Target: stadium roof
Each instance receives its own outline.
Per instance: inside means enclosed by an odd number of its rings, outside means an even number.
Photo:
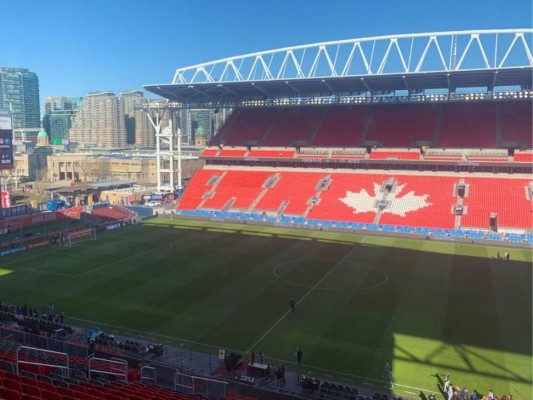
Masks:
[[[173,101],[185,103],[196,102],[228,102],[289,97],[314,97],[387,92],[399,90],[414,92],[430,89],[446,89],[451,92],[458,88],[487,88],[517,86],[531,89],[533,72],[532,39],[533,29],[464,31],[385,36],[319,43],[248,54],[177,69],[172,82],[166,84],[144,85],[145,89]]]

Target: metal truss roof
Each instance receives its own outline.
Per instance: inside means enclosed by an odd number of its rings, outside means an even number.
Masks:
[[[486,87],[517,85],[531,88],[533,67],[532,42],[533,29],[504,29],[395,35],[326,42],[285,48],[237,56],[177,69],[171,84],[147,85],[146,89],[169,99],[182,102],[197,101],[236,101],[240,99],[274,98],[285,96],[323,96],[349,93],[400,90],[416,91],[431,88]]]

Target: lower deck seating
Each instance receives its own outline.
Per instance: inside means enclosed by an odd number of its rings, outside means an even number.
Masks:
[[[243,174],[243,172],[231,170],[225,175],[217,186],[213,191],[213,196],[204,202],[203,208],[221,209],[233,199],[232,208],[241,209],[246,209],[250,207],[252,203],[263,189],[263,185],[268,177],[274,175],[272,172],[258,171],[253,171]]]
[[[372,209],[375,187],[374,182],[380,182],[384,179],[382,175],[370,174],[336,173],[338,174],[332,174],[332,181],[329,187],[321,193],[320,200],[311,210],[308,216],[310,218],[345,221],[353,221],[370,223],[374,221],[376,214]],[[353,207],[347,206],[346,201],[351,203]],[[352,196],[357,194],[357,198]]]
[[[300,215],[304,213],[308,206],[308,202],[316,193],[318,184],[321,178],[327,174],[321,173],[310,173],[284,172],[280,174],[279,179],[272,188],[268,190],[264,197],[258,203],[255,208],[258,211],[277,211],[285,200],[288,203],[283,212],[285,214],[296,214]]]
[[[526,197],[526,188],[531,180],[519,179],[495,178],[490,179],[484,178],[470,177],[465,179],[466,184],[469,185],[467,197],[463,201],[467,209],[466,214],[462,218],[462,226],[489,229],[489,217],[492,212],[498,213],[498,227],[514,228],[533,229],[533,208],[532,201]]]
[[[453,228],[455,221],[455,215],[452,214],[452,209],[457,200],[454,194],[454,183],[458,183],[458,178],[452,177],[437,177],[430,179],[417,176],[394,176],[398,183],[399,187],[396,194],[391,203],[391,212],[384,212],[379,220],[380,224],[405,225],[420,227],[439,228]],[[423,201],[421,196],[427,196]]]
[[[190,199],[203,193],[205,177],[226,174],[213,191],[213,197],[204,202],[202,209],[213,210],[247,210],[257,213],[267,212],[310,219],[418,227],[452,229],[459,223],[452,207],[460,201],[453,188],[463,179],[468,186],[467,194],[463,201],[468,210],[462,217],[461,226],[471,228],[488,228],[488,214],[497,211],[499,226],[504,228],[533,229],[532,203],[526,196],[528,179],[476,177],[461,174],[444,176],[422,173],[417,175],[388,172],[383,174],[330,171],[300,171],[276,169],[257,171],[251,168],[240,170],[233,169],[227,170],[222,168],[197,171],[201,178],[193,178],[183,197],[185,206],[180,202],[177,210],[189,210],[187,204],[200,204],[201,199]]]
[[[220,175],[223,171],[201,169],[196,172],[185,190],[183,196],[179,200],[179,208],[183,210],[189,210],[196,209],[201,202],[204,195],[211,187],[209,184],[210,180],[215,178],[215,176]]]
[[[99,217],[104,219],[106,222],[123,220],[124,219],[134,215],[135,213],[122,207],[113,205],[115,206],[97,208],[92,210],[91,214]]]

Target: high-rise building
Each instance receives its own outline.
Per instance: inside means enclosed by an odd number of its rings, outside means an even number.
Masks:
[[[83,105],[83,97],[65,97],[59,96],[57,97],[46,97],[44,105],[43,127],[47,133],[52,144],[62,144],[69,139],[69,131],[72,126],[73,119],[75,114]]]
[[[94,146],[102,148],[118,148],[125,147],[127,143],[126,131],[124,121],[124,115],[121,104],[118,97],[112,92],[97,92],[88,94],[84,99],[82,109],[78,111],[74,119],[73,125],[69,132],[69,137],[71,141],[75,141],[85,146]]]
[[[179,126],[181,130],[182,140],[184,143],[193,144],[195,143],[195,136],[201,127],[200,131],[207,141],[211,140],[228,115],[229,115],[229,109],[181,109],[179,112]]]
[[[12,110],[14,130],[35,129],[39,130],[40,124],[39,80],[37,75],[27,69],[19,68],[0,67],[0,110]]]
[[[147,115],[141,108],[147,104],[148,100],[144,96],[142,91],[134,91],[122,92],[120,100],[124,114],[124,118],[127,137],[127,143],[139,147],[155,147],[155,132],[149,120]]]

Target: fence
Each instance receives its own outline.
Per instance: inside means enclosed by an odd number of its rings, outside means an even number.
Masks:
[[[14,342],[23,346],[34,347],[55,352],[66,353],[71,356],[75,356],[83,358],[87,358],[88,352],[87,347],[65,341],[37,335],[18,330],[6,328],[5,326],[0,328],[0,337],[3,341]]]
[[[189,375],[184,373],[176,372],[174,378],[174,389],[181,392],[189,394],[205,396],[213,396],[226,397],[228,382],[222,381],[200,376]]]
[[[88,364],[88,378],[93,379],[99,376],[103,376],[107,379],[111,377],[116,379],[121,380],[127,383],[128,381],[128,363],[123,360],[115,358],[107,359],[94,357],[90,357]]]
[[[62,376],[69,376],[69,357],[67,353],[51,351],[33,347],[21,346],[16,350],[16,373],[19,374],[22,369],[33,370],[37,369],[39,371],[43,370],[39,367],[46,368],[54,368],[55,371],[60,370]]]

